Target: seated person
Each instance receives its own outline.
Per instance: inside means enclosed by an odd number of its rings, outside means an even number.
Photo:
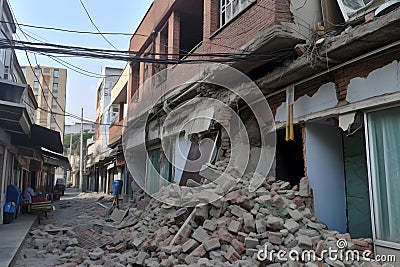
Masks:
[[[35,196],[35,192],[34,191],[30,186],[29,183],[26,188],[24,190],[24,201],[28,203],[29,204],[33,203],[32,202],[32,196]]]

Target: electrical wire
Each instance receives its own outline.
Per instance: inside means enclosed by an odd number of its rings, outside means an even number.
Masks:
[[[84,0],[79,0],[83,8],[89,19],[91,23],[98,32],[107,43],[116,50],[118,50],[119,49],[115,47],[105,36],[100,30],[94,22],[83,1]]]
[[[79,67],[60,58],[60,56],[57,57],[46,53],[40,52],[33,52],[31,53],[36,53],[50,58],[54,61],[67,68],[75,72],[88,77],[94,78],[115,77],[119,77],[123,75],[105,75],[89,71]],[[25,38],[27,36],[36,41],[37,41],[41,42],[42,41],[34,37],[27,33],[27,31],[20,28],[19,29],[22,33],[26,33],[24,34]],[[38,38],[40,38],[44,40],[44,38],[40,36],[35,34]]]
[[[42,84],[40,82],[39,78],[34,70],[29,58],[27,51],[25,51],[30,67],[35,77],[39,84],[45,101],[50,111],[52,109],[48,103],[48,102],[44,93],[44,89]],[[43,80],[48,90],[52,96],[53,101],[55,101],[62,111],[62,112],[66,112],[65,111],[63,107],[58,101],[58,97],[55,96],[50,88],[51,88],[47,82],[46,79],[43,78]],[[62,133],[63,131],[57,121],[53,114],[53,117],[54,121],[59,128]],[[36,55],[34,55],[35,61],[37,66],[41,69],[40,64],[39,66],[38,61]],[[24,34],[24,33],[22,30],[21,32]],[[27,38],[26,34],[25,37]]]
[[[11,22],[0,20],[0,23],[10,24],[24,27],[37,29],[50,30],[58,31],[70,33],[81,34],[100,35],[117,35],[130,36],[134,35],[132,33],[114,32],[96,32],[88,31],[74,30],[59,28],[54,27],[40,26],[28,24],[19,23]],[[140,36],[148,37],[148,35],[142,35]],[[137,34],[135,35],[139,35],[141,34]]]
[[[102,49],[98,49],[72,46],[68,46],[48,43],[36,43],[24,41],[11,41],[7,39],[0,39],[0,48],[11,48],[19,50],[27,50],[33,52],[41,52],[51,54],[51,55],[56,54],[71,55],[88,58],[94,58],[111,59],[123,61],[128,61],[165,64],[186,64],[202,62],[212,62],[225,63],[251,60],[268,61],[275,60],[280,57],[286,57],[294,51],[290,48],[272,52],[252,53],[209,53],[199,54],[195,53],[189,54],[192,58],[196,57],[199,59],[156,59],[148,55],[179,56],[178,54],[158,53],[150,53],[146,56],[138,56],[139,52],[136,51],[137,55],[131,56],[136,52],[128,51],[113,51]]]
[[[33,68],[27,51],[25,51],[25,53],[27,60],[34,75],[40,86],[41,92],[43,96],[43,98],[49,110],[51,110],[51,108],[46,97],[45,92],[44,94],[44,89],[40,82],[38,77],[35,72]],[[62,132],[64,131],[58,123],[55,116],[53,116],[55,115],[50,113],[50,114],[54,120],[54,122],[60,130]],[[52,92],[50,91],[52,90],[48,89],[49,92]],[[34,108],[33,108],[34,110],[36,109]],[[46,111],[47,113],[49,112],[47,111]]]
[[[50,108],[48,104],[46,105],[48,106],[50,111],[44,109],[40,107],[38,108],[41,110],[45,112],[50,113],[53,117],[55,119],[54,115],[69,117],[81,120],[83,119],[77,115],[67,112],[60,104],[57,99],[51,91],[49,90],[56,102],[58,106],[59,106],[63,113],[59,113],[55,112],[51,109]],[[84,119],[82,120],[90,123],[97,124],[97,122],[88,119]],[[37,59],[35,54],[35,60],[38,67],[39,65]],[[34,71],[33,70],[34,76],[35,74],[37,80],[40,81],[39,80]],[[44,82],[45,81],[47,87],[49,88],[49,86],[46,81],[44,78]],[[32,108],[35,109],[34,107],[24,101],[27,104]],[[40,87],[41,85],[42,91],[43,93],[43,88],[39,81]],[[25,32],[25,38],[30,35],[27,35]],[[61,127],[57,124],[57,125],[61,131]],[[20,29],[23,34],[24,32],[24,31]],[[30,65],[32,69],[32,65],[30,63]],[[46,103],[47,103],[46,97],[45,99]]]

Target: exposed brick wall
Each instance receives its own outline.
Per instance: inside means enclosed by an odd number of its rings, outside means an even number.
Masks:
[[[276,95],[268,99],[267,98],[268,103],[270,106],[272,112],[274,116],[276,115],[276,111],[279,106],[284,102],[286,101],[286,93],[284,92],[281,93]]]
[[[200,53],[209,52],[207,53],[233,52],[251,40],[257,37],[260,33],[274,25],[286,21],[291,21],[291,15],[289,9],[288,0],[259,0],[252,4],[245,10],[219,29],[218,30],[219,20],[219,1],[215,0],[204,0],[204,36],[202,45],[194,52]]]
[[[313,80],[296,87],[295,92],[295,100],[305,95],[312,97],[318,90],[323,85],[329,82],[334,82],[337,88],[338,101],[345,101],[347,94],[347,89],[351,79],[359,77],[366,77],[373,71],[391,63],[395,60],[400,60],[400,54],[396,53],[390,53],[384,56],[378,56],[368,60],[364,60],[344,67],[334,71],[326,75],[321,76]],[[286,94],[285,91],[268,99],[268,102],[274,115],[276,114],[276,110],[282,103],[286,101]]]
[[[203,36],[205,39],[209,39],[212,34],[218,29],[219,25],[219,0],[204,0],[204,10],[203,31]]]
[[[335,82],[337,86],[337,92],[339,100],[345,100],[347,95],[347,89],[351,79],[358,77],[367,77],[371,72],[384,66],[389,64],[395,60],[400,60],[400,54],[396,52],[392,52],[394,53],[389,53],[381,56],[377,56],[371,59],[367,60],[354,64],[344,67],[334,72]]]

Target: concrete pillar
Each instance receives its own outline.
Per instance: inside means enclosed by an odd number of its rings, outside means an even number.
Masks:
[[[179,54],[180,50],[180,15],[175,10],[171,15],[168,22],[168,54]],[[177,59],[180,57],[178,56],[170,56],[171,59]]]
[[[108,194],[109,192],[109,185],[110,175],[108,170],[106,170],[105,173],[106,177],[105,175],[105,183],[106,181],[105,188],[105,193]]]
[[[217,0],[204,0],[204,10],[203,31],[203,38],[210,38],[210,37],[219,27],[219,18],[220,20],[219,13],[219,1]]]
[[[6,183],[7,181],[6,176],[7,170],[6,172],[8,156],[8,151],[6,147],[4,147],[4,154],[3,161],[1,164],[3,164],[3,167],[1,175],[1,190],[0,195],[1,193],[0,210],[0,224],[3,224],[3,208],[5,204],[6,198]]]

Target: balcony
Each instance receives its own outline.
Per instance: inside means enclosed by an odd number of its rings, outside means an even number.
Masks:
[[[115,84],[111,91],[111,104],[115,104],[126,103],[127,99],[127,88],[130,72],[130,66],[128,63],[125,67],[123,72]]]

